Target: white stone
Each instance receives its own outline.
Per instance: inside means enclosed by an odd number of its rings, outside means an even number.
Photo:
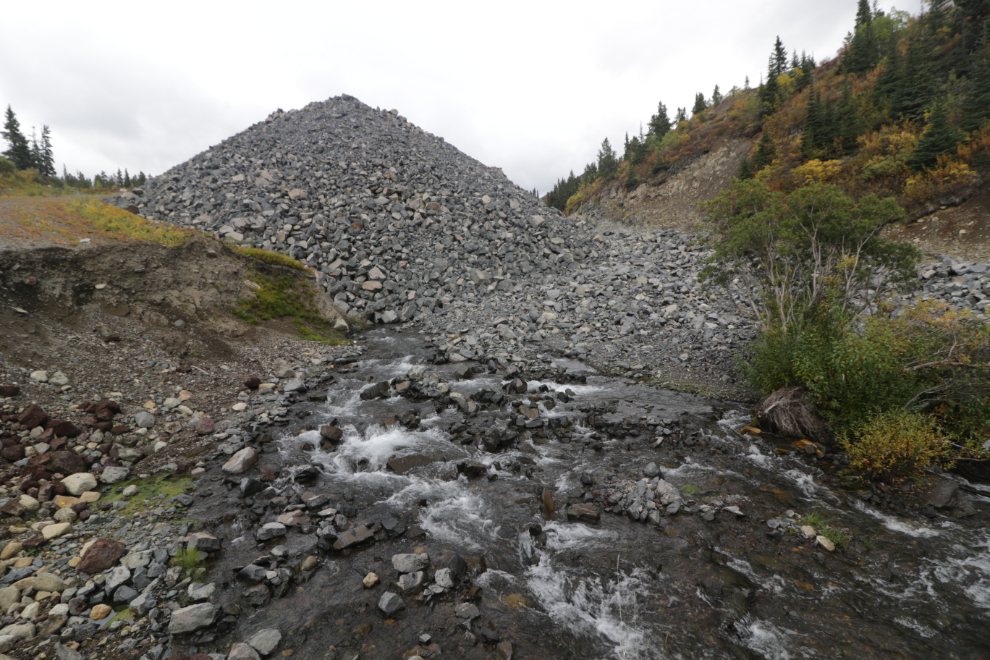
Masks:
[[[67,491],[73,496],[77,496],[84,492],[93,490],[97,488],[97,480],[91,473],[78,473],[69,476],[61,481],[65,486]]]

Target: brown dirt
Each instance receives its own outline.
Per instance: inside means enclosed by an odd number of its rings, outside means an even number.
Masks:
[[[905,225],[892,225],[886,228],[882,235],[887,239],[914,242],[930,259],[945,255],[970,261],[990,261],[990,186],[984,186],[978,193],[958,207],[942,208],[936,213]]]
[[[245,280],[250,273],[259,271],[298,272],[263,264],[235,253],[218,241],[200,236],[175,249],[141,241],[70,248],[57,247],[0,251],[0,384],[19,384],[22,393],[14,399],[15,409],[37,402],[54,418],[70,420],[82,429],[87,414],[71,409],[74,403],[114,398],[129,416],[145,407],[145,403],[175,395],[183,389],[193,394],[185,405],[218,421],[217,430],[225,428],[224,420],[236,415],[230,409],[249,374],[265,379],[279,359],[300,367],[353,349],[297,340],[292,322],[276,322],[254,326],[241,321],[230,312],[237,299],[251,294]],[[168,461],[190,462],[202,440],[186,428],[172,437],[168,448],[139,462],[135,470],[150,473]],[[32,381],[28,376],[35,370],[62,371],[70,381],[64,388]],[[0,476],[10,467],[0,458]]]

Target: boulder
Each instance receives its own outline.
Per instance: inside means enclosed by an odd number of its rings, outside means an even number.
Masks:
[[[91,574],[100,573],[116,565],[126,551],[126,545],[119,541],[107,538],[99,538],[83,553],[81,562],[77,567],[78,572]]]
[[[182,608],[174,611],[169,622],[168,631],[172,634],[182,634],[192,632],[208,626],[212,625],[216,617],[216,609],[211,603],[201,603]]]
[[[277,522],[271,522],[264,525],[255,532],[256,539],[260,541],[265,541],[282,536],[286,535],[286,527],[284,524]]]
[[[405,608],[405,604],[401,597],[396,594],[390,592],[386,592],[381,597],[378,603],[378,608],[387,616],[392,616]]]
[[[59,473],[65,475],[71,475],[81,473],[86,471],[87,465],[82,456],[70,451],[57,451],[52,453],[52,457],[48,467],[53,473]]]
[[[245,472],[255,465],[258,461],[257,451],[251,447],[245,447],[233,455],[222,467],[223,472],[230,474],[241,474]]]
[[[246,642],[262,656],[267,656],[272,654],[278,646],[282,639],[282,635],[278,629],[272,628],[267,628],[259,631],[252,635]]]
[[[98,484],[96,479],[91,473],[81,472],[69,476],[62,480],[67,492],[74,496],[78,496],[84,492],[90,491],[96,489]]]
[[[941,479],[929,493],[926,498],[929,504],[936,508],[947,508],[960,487],[959,483],[950,479]]]
[[[392,557],[393,568],[400,573],[411,573],[426,570],[430,565],[430,561],[429,556],[425,553],[417,554],[397,554]]]
[[[103,483],[110,484],[118,483],[128,478],[129,470],[123,467],[110,466],[104,468],[104,469],[100,476],[100,479]]]
[[[42,426],[48,422],[49,418],[48,414],[39,406],[35,404],[30,404],[17,418],[18,423],[29,430],[37,427]]]
[[[261,657],[256,650],[246,643],[236,643],[231,646],[230,653],[226,656],[226,660],[261,660]]]

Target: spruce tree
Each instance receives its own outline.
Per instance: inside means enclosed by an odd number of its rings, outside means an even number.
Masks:
[[[686,108],[682,107],[678,107],[675,122],[677,124],[687,120]]]
[[[753,170],[758,172],[767,166],[772,164],[775,153],[775,149],[770,136],[769,131],[765,130],[763,132],[752,161]]]
[[[9,145],[7,150],[2,153],[11,161],[18,170],[25,170],[31,168],[32,160],[30,144],[21,131],[19,122],[10,105],[8,105],[3,130],[0,134]]]
[[[787,53],[779,36],[777,36],[772,57],[772,66],[775,77],[778,77],[787,72]]]
[[[844,154],[851,154],[857,147],[857,140],[862,131],[862,118],[857,109],[850,80],[847,78],[844,83],[842,95],[840,99],[838,108],[839,126],[839,136]]]
[[[916,147],[913,155],[906,164],[916,171],[929,169],[935,166],[939,156],[954,151],[959,142],[964,138],[964,134],[958,129],[951,126],[949,118],[949,110],[947,104],[943,99],[934,103],[928,117],[926,130]]]
[[[818,142],[816,137],[821,129],[821,106],[818,92],[813,83],[808,94],[808,103],[807,107],[804,131],[802,138],[802,152],[805,158],[809,159],[813,159],[817,157]]]
[[[723,97],[721,93],[718,85],[715,85],[713,92],[712,99],[711,103],[713,107],[718,105],[722,101]]]
[[[648,124],[648,134],[661,138],[668,133],[671,128],[671,123],[668,114],[667,109],[661,101],[658,106],[657,113],[652,116]]]
[[[608,138],[605,138],[601,146],[597,156],[598,164],[598,171],[602,177],[608,179],[614,174],[618,166],[616,155],[610,144]]]
[[[983,123],[990,119],[990,60],[982,56],[976,63],[970,90],[963,102],[962,107],[963,115],[962,128],[967,131],[972,131],[981,127]]]
[[[696,95],[694,105],[692,109],[692,114],[696,115],[702,112],[706,109],[707,105],[704,95],[700,91]]]
[[[843,64],[846,70],[851,73],[861,73],[871,70],[876,63],[877,48],[872,26],[874,15],[869,4],[868,0],[859,0],[854,35],[849,49],[843,59]]]
[[[39,167],[39,171],[46,177],[57,177],[51,141],[51,135],[49,125],[43,125],[41,137],[41,143]]]

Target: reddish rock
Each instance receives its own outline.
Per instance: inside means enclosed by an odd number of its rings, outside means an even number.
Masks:
[[[208,417],[202,417],[196,425],[196,432],[201,435],[206,435],[214,432],[215,423],[214,420]]]
[[[86,419],[85,425],[103,432],[108,432],[113,427],[113,423],[110,421],[100,421],[96,416],[92,416]]]
[[[101,410],[105,409],[110,411],[114,414],[119,414],[121,411],[119,404],[113,400],[106,399],[94,404],[94,412],[98,413]]]
[[[122,542],[107,538],[99,538],[86,551],[80,563],[77,568],[79,572],[93,574],[102,572],[116,565],[126,551],[126,545]]]
[[[19,490],[25,493],[30,494],[32,489],[34,489],[36,493],[38,487],[40,487],[40,481],[30,477],[26,479],[19,484],[18,489]]]
[[[16,436],[9,436],[3,438],[1,443],[3,447],[7,447],[16,445],[20,444],[20,439]]]
[[[202,653],[198,653],[192,657],[188,660],[212,660],[212,656]]]
[[[79,512],[78,511],[78,516],[79,520],[84,522],[94,513],[89,509],[85,509]]]
[[[252,390],[256,389],[260,386],[261,382],[260,378],[256,376],[249,376],[244,383],[245,387]]]
[[[28,539],[22,542],[22,546],[24,550],[33,550],[46,544],[48,540],[42,537],[36,537],[34,538]]]
[[[56,437],[51,441],[50,446],[51,451],[56,451],[64,449],[66,446],[67,442],[65,438],[60,438]]]
[[[112,443],[100,443],[97,448],[100,453],[105,455],[109,453],[112,447]]]
[[[48,428],[53,431],[56,436],[67,438],[76,438],[83,432],[71,422],[63,420],[57,420],[49,423]]]
[[[12,463],[20,460],[24,458],[24,448],[21,444],[11,445],[0,450],[0,455],[4,459]]]
[[[52,459],[49,465],[49,469],[67,475],[75,474],[86,470],[86,463],[84,458],[74,452],[68,451],[59,451],[52,454]]]
[[[78,514],[85,510],[89,508],[89,504],[86,502],[78,502],[70,506],[71,510]]]
[[[52,472],[44,466],[33,465],[29,465],[21,469],[21,475],[37,480],[52,480]]]
[[[190,657],[184,654],[178,653],[168,657],[166,660],[191,660]]]
[[[30,430],[43,425],[47,422],[49,418],[46,412],[39,406],[35,404],[31,404],[19,415],[18,422],[25,428]]]
[[[57,496],[65,493],[65,486],[59,481],[53,481],[43,485],[39,488],[38,499],[42,502],[49,502]]]
[[[94,415],[99,421],[108,422],[112,421],[115,414],[113,411],[108,408],[98,408]]]
[[[20,392],[20,388],[16,385],[0,385],[0,398],[5,398],[17,396]]]
[[[123,435],[131,431],[130,426],[123,424],[117,424],[110,429],[110,433],[114,435]]]
[[[31,457],[28,464],[32,466],[37,465],[46,465],[51,461],[52,455],[50,452],[46,452],[43,454],[36,455]]]

